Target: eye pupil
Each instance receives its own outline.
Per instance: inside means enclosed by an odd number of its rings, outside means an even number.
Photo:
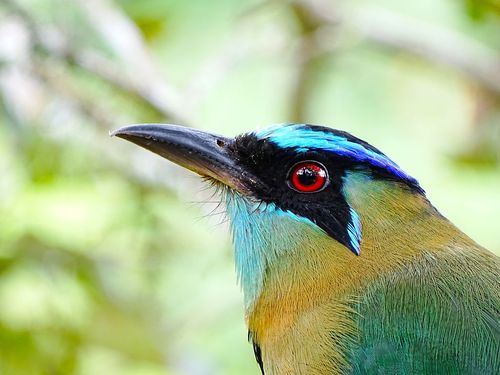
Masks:
[[[298,181],[303,185],[307,186],[312,185],[317,181],[318,177],[316,173],[316,172],[309,168],[305,167],[300,169],[297,172]]]
[[[312,161],[301,162],[292,167],[289,177],[289,183],[290,187],[299,192],[304,193],[311,193],[319,191],[323,189],[328,181],[326,169],[320,164]]]

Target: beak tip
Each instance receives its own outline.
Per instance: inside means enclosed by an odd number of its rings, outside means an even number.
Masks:
[[[112,131],[111,129],[108,133],[110,137],[127,138],[125,137],[129,134],[128,131],[130,126],[124,126]]]
[[[124,127],[113,130],[109,130],[108,135],[111,137],[120,137],[123,133],[123,128]]]

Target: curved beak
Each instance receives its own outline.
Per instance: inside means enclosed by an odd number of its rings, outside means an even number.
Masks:
[[[125,139],[157,154],[175,163],[200,175],[212,178],[232,188],[247,194],[251,187],[257,185],[257,179],[240,166],[236,155],[232,150],[234,139],[183,126],[164,124],[142,124],[122,127],[109,135]]]

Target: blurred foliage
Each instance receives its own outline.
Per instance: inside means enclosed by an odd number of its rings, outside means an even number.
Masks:
[[[270,123],[297,121],[326,124],[350,131],[378,146],[419,179],[438,208],[467,233],[493,251],[500,254],[500,240],[496,232],[500,205],[500,29],[497,1],[426,0],[412,3],[389,0],[324,1],[144,0],[4,0],[0,4],[0,338],[0,374],[24,375],[37,374],[255,374],[259,372],[246,338],[241,297],[234,278],[230,242],[217,200],[195,177],[126,143],[108,137],[108,131],[126,123],[169,121],[234,135]]]
[[[488,16],[493,16],[500,17],[500,0],[466,0],[467,9],[470,16],[476,19],[483,19]]]

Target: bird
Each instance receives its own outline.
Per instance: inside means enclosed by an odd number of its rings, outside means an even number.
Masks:
[[[500,258],[476,243],[446,218],[432,205],[418,181],[377,148],[347,132],[319,125],[291,123],[276,125],[230,137],[178,125],[160,124],[129,125],[116,130],[112,135],[130,141],[202,176],[218,189],[230,223],[237,277],[242,288],[248,336],[262,375],[310,374],[314,375],[353,374],[500,374]]]

